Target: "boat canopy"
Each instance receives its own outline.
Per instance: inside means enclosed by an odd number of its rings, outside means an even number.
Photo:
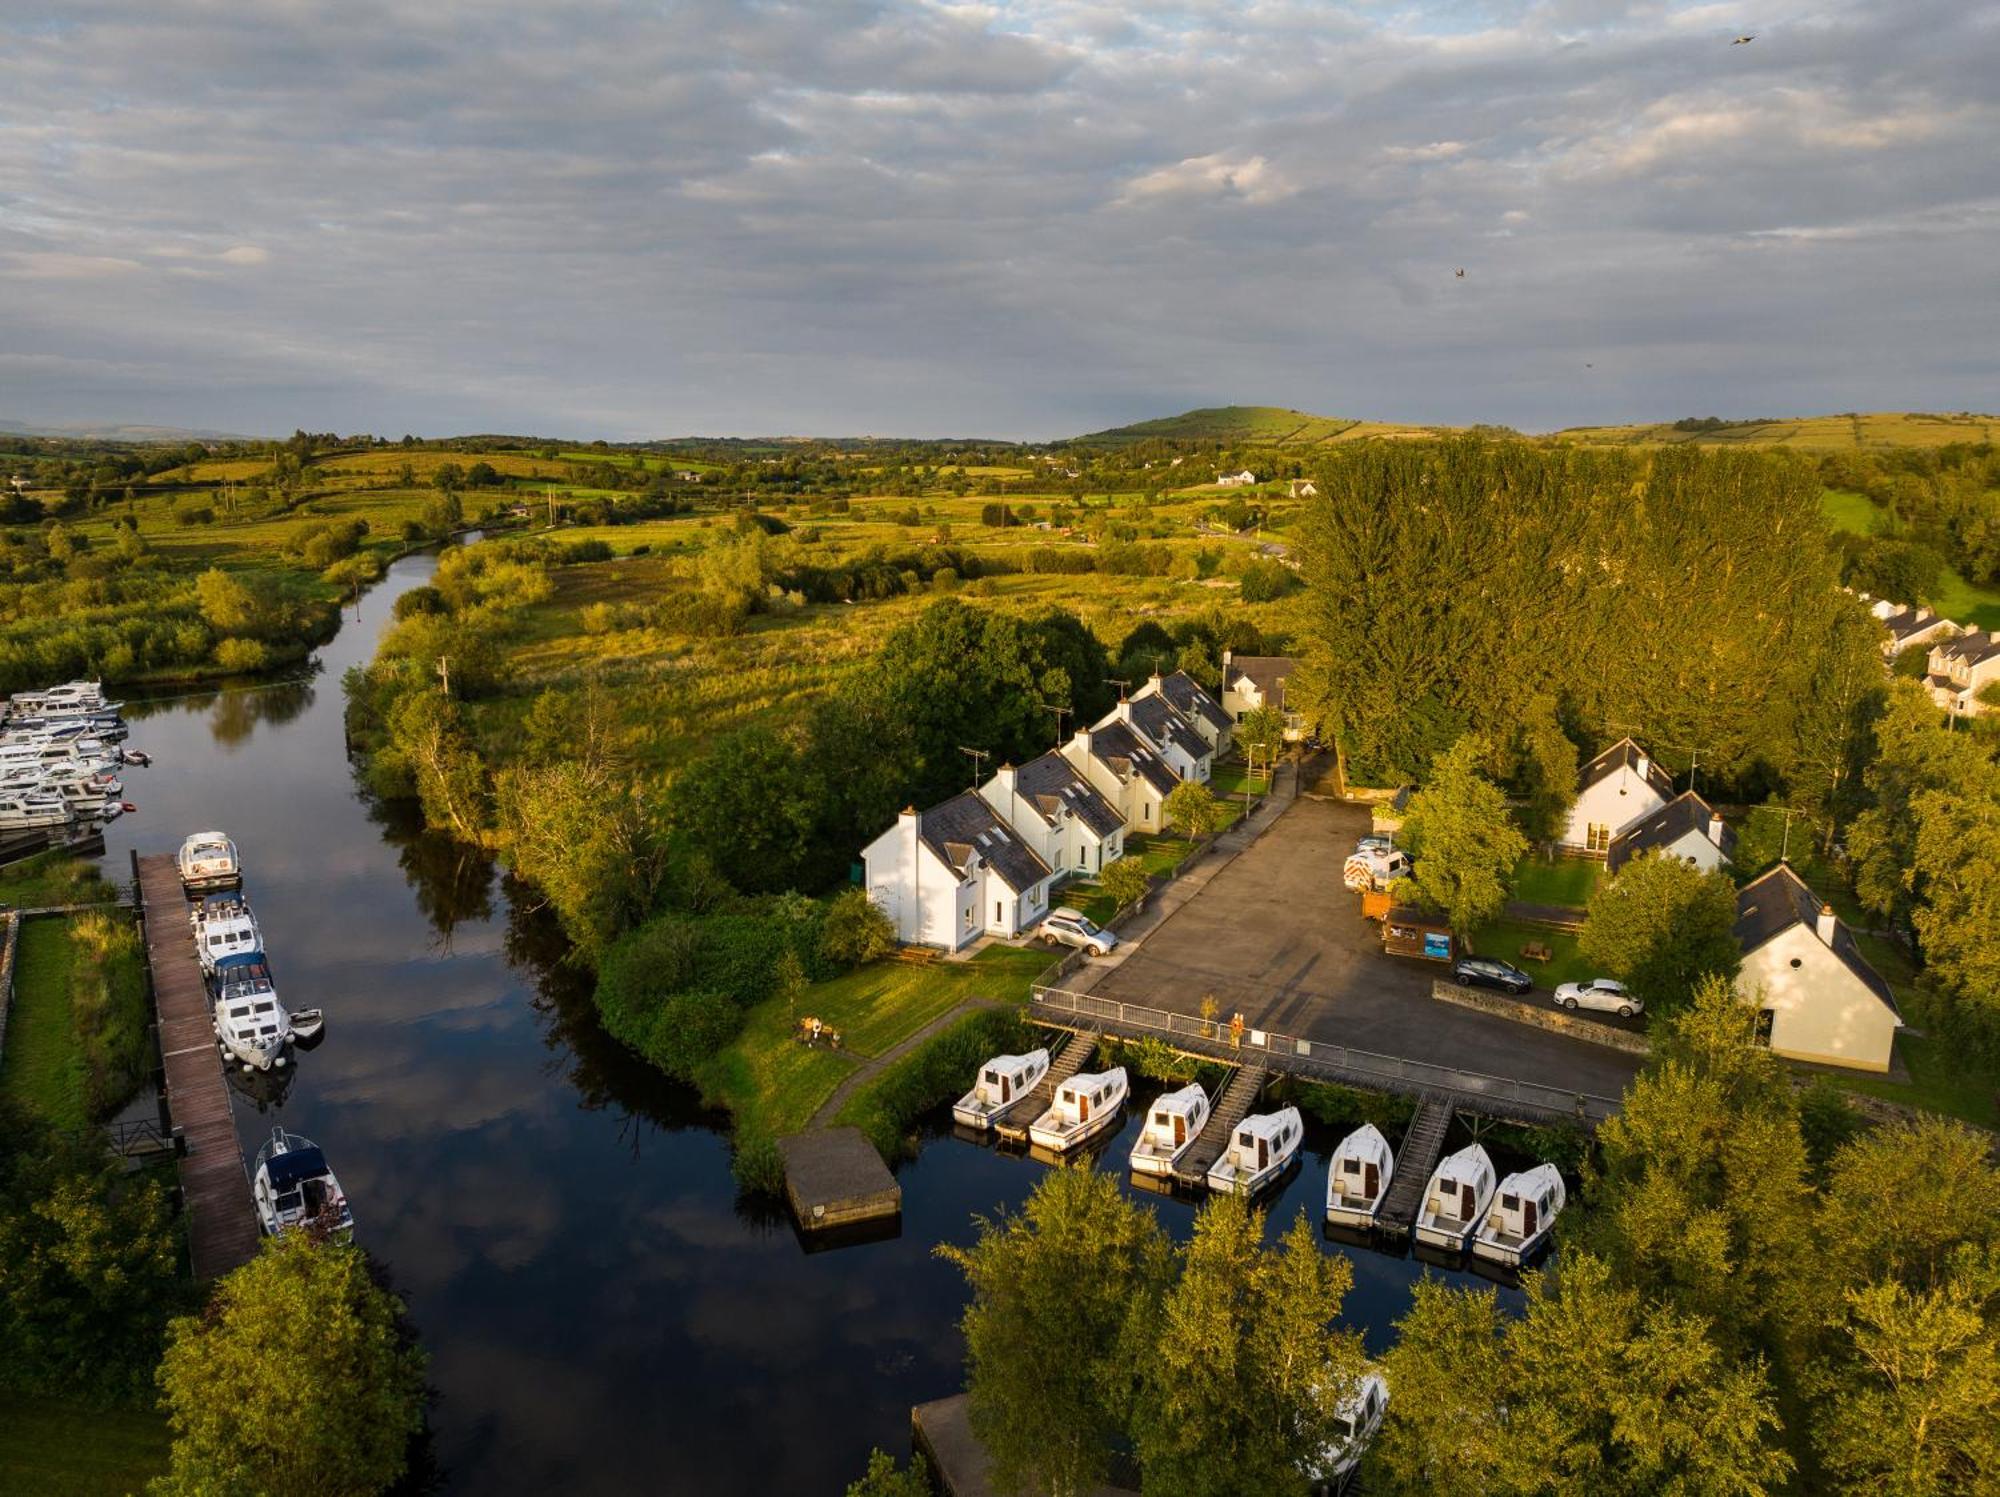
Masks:
[[[321,1149],[316,1146],[305,1146],[269,1156],[265,1166],[273,1191],[282,1191],[290,1189],[305,1181],[328,1173],[328,1167]]]
[[[240,975],[247,978],[269,977],[268,965],[262,951],[255,951],[228,955],[218,958],[215,964],[218,977],[225,975]]]

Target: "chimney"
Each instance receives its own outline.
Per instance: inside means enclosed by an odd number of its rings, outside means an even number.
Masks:
[[[1830,947],[1833,943],[1835,931],[1838,923],[1837,918],[1830,904],[1821,903],[1816,924],[1817,932],[1821,940]]]
[[[1149,678],[1148,686],[1154,694],[1159,694],[1163,685],[1163,678],[1160,672],[1156,669]]]
[[[1223,689],[1227,689],[1230,679],[1230,671],[1233,655],[1233,651],[1226,646],[1221,657]]]
[[[1708,839],[1718,847],[1722,845],[1724,829],[1724,820],[1718,813],[1711,811],[1708,826]]]
[[[1643,780],[1649,775],[1650,767],[1650,756],[1642,750],[1637,753],[1634,762],[1635,773]]]
[[[996,772],[995,778],[997,782],[999,793],[1005,798],[1011,812],[1012,801],[1015,794],[1016,768],[1009,763],[1003,763]]]

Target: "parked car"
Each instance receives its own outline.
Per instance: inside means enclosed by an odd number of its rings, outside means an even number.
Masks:
[[[1532,991],[1533,982],[1529,975],[1506,961],[1488,957],[1468,956],[1459,959],[1454,966],[1454,977],[1461,986],[1490,988],[1518,995]]]
[[[1101,927],[1077,910],[1064,907],[1055,910],[1043,921],[1039,933],[1044,940],[1086,950],[1101,956],[1109,953],[1119,943],[1115,933]]]
[[[1557,1006],[1572,1011],[1581,1008],[1615,1013],[1622,1017],[1629,1017],[1643,1010],[1643,1002],[1622,984],[1606,977],[1582,982],[1564,983],[1555,990],[1554,999]]]

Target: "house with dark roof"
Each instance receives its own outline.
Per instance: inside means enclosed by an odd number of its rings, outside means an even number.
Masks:
[[[1927,662],[1926,689],[1941,709],[1955,716],[1977,716],[1987,708],[1980,698],[1980,692],[2000,679],[2000,632],[1974,631],[1940,639],[1931,645]]]
[[[1962,632],[1960,626],[1926,606],[1898,610],[1881,620],[1887,636],[1882,646],[1885,658],[1892,661],[1905,650],[1917,645],[1927,645]]]
[[[1134,701],[1156,696],[1164,697],[1200,734],[1217,755],[1226,753],[1230,743],[1234,721],[1214,696],[1184,671],[1177,671],[1165,677],[1156,672],[1134,695]]]
[[[907,807],[892,826],[862,851],[868,895],[895,925],[899,941],[958,950],[986,934],[1012,938],[1030,930],[1045,916],[1054,873],[1041,856],[997,815],[980,794],[969,790],[924,812]]]
[[[1053,750],[1019,767],[1004,765],[978,791],[1003,822],[1013,829],[1053,870],[1057,881],[1070,874],[1090,876],[1123,855],[1125,828],[1121,812],[1061,753]]]
[[[1221,704],[1233,722],[1240,722],[1248,711],[1266,705],[1274,707],[1283,715],[1285,740],[1289,742],[1301,741],[1306,735],[1305,716],[1287,703],[1287,683],[1296,675],[1298,663],[1294,657],[1274,656],[1239,656],[1226,649],[1223,656],[1222,695]]]
[[[1162,804],[1181,779],[1160,754],[1128,723],[1114,718],[1099,726],[1079,731],[1059,752],[1118,811],[1127,831],[1159,832],[1163,824]]]
[[[1675,796],[1672,778],[1629,736],[1608,747],[1580,769],[1577,797],[1558,842],[1573,852],[1607,855],[1615,838],[1663,809]]]
[[[1192,724],[1162,695],[1151,696],[1121,700],[1096,727],[1122,722],[1128,725],[1163,758],[1179,778],[1207,784],[1213,769],[1214,749]]]
[[[1744,955],[1736,986],[1740,997],[1759,1006],[1758,1039],[1775,1053],[1799,1060],[1876,1072],[1889,1070],[1895,1033],[1902,1023],[1891,988],[1860,952],[1853,934],[1786,863],[1780,865],[1739,890],[1735,933]]]
[[[1672,801],[1660,811],[1630,827],[1612,840],[1607,855],[1607,868],[1613,875],[1634,858],[1649,854],[1674,857],[1711,873],[1734,859],[1736,832],[1692,789]]]

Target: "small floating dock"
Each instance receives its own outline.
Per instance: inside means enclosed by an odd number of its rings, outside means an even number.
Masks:
[[[193,1273],[202,1282],[215,1278],[255,1257],[260,1243],[249,1178],[235,1128],[231,1099],[214,1036],[208,995],[195,956],[187,920],[187,906],[173,858],[166,854],[135,859],[165,1075],[165,1100],[172,1124],[183,1145],[179,1171]]]
[[[998,1497],[998,1490],[992,1482],[990,1459],[969,1426],[969,1395],[962,1394],[915,1406],[912,1410],[913,1446],[926,1457],[941,1490],[949,1497]],[[1134,1492],[1122,1487],[1101,1486],[1092,1488],[1086,1497],[1138,1497]]]
[[[786,1193],[801,1229],[809,1233],[898,1217],[901,1209],[901,1189],[874,1147],[858,1129],[848,1126],[813,1130],[779,1140],[778,1147],[785,1166]]]

